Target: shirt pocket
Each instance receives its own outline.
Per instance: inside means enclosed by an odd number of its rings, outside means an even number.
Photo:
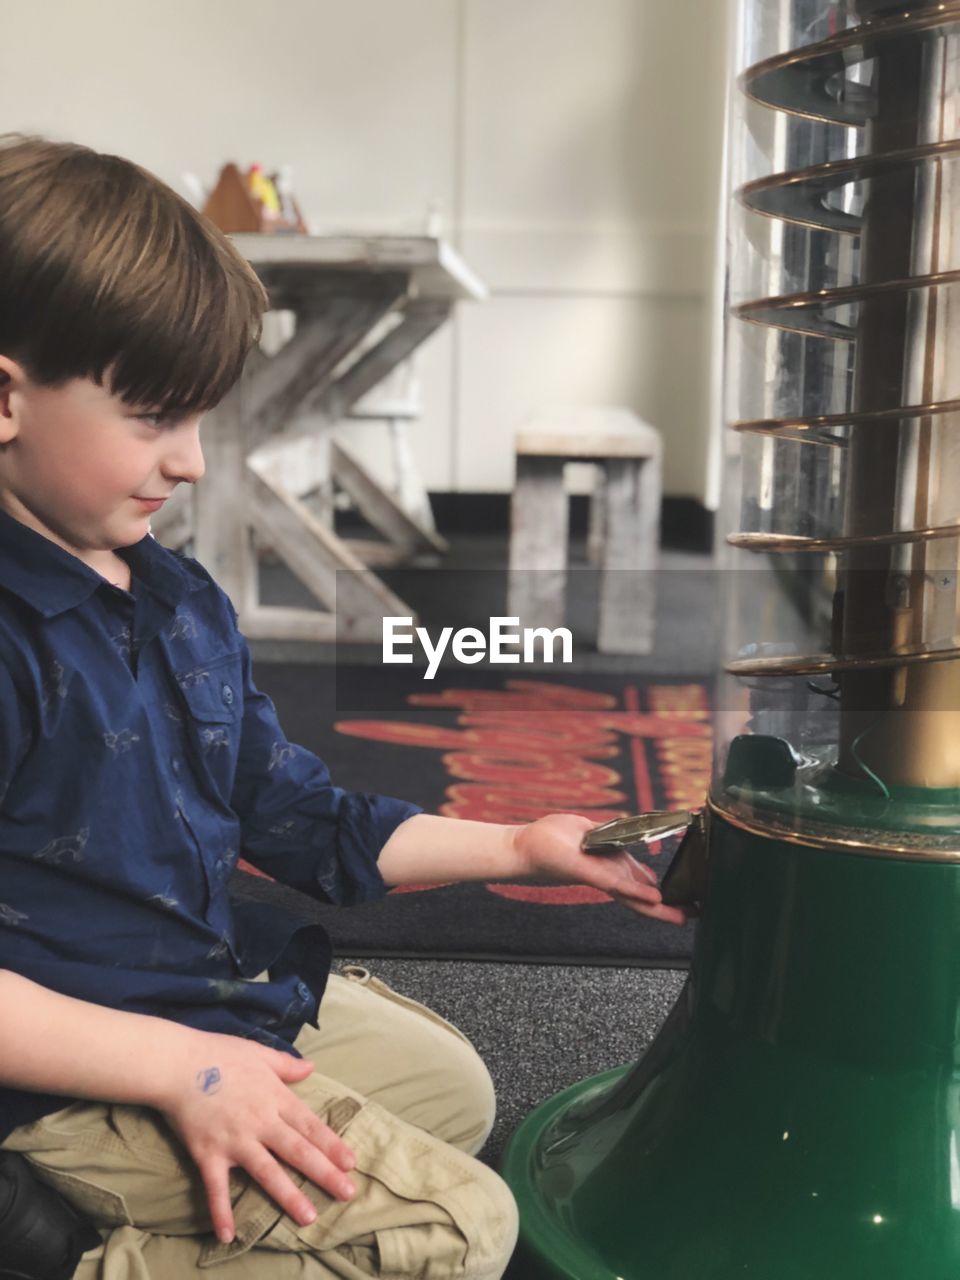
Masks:
[[[243,708],[242,666],[240,653],[236,652],[176,673],[175,677],[186,711],[186,728],[196,760],[216,789],[226,799],[230,799],[238,754]]]

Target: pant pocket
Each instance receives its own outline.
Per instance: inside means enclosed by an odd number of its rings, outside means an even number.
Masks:
[[[13,1131],[2,1144],[7,1149],[21,1153],[29,1162],[36,1176],[59,1193],[76,1209],[87,1216],[99,1227],[131,1226],[133,1222],[126,1197],[116,1187],[126,1154],[124,1146],[108,1126],[106,1105],[94,1103],[73,1105]]]
[[[387,1277],[416,1276],[420,1280],[453,1280],[457,1277],[490,1275],[485,1259],[492,1240],[496,1249],[513,1238],[515,1209],[509,1192],[492,1171],[455,1149],[391,1115],[376,1103],[366,1102],[342,1133],[357,1155],[357,1166],[352,1175],[358,1190],[353,1202],[318,1201],[307,1188],[319,1210],[317,1220],[308,1226],[280,1223],[273,1233],[279,1247],[292,1236],[319,1258],[332,1251],[347,1256],[360,1243],[371,1267],[375,1256],[377,1267],[370,1275]],[[367,1246],[372,1235],[376,1251]],[[272,1248],[269,1236],[262,1245]]]
[[[494,1274],[485,1263],[488,1253],[511,1246],[515,1231],[513,1203],[504,1185],[500,1199],[490,1194],[492,1183],[502,1187],[493,1171],[384,1111],[376,1103],[342,1099],[355,1113],[338,1131],[357,1153],[357,1165],[351,1175],[358,1191],[353,1201],[339,1202],[292,1169],[286,1170],[318,1209],[316,1221],[303,1227],[284,1214],[257,1185],[250,1184],[235,1205],[236,1239],[227,1245],[212,1241],[201,1250],[197,1265],[211,1269],[252,1249],[309,1254],[322,1261],[338,1255],[372,1277],[418,1276],[419,1280],[442,1280]]]

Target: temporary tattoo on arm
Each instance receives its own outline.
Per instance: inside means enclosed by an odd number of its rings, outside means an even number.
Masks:
[[[196,1078],[197,1087],[205,1094],[212,1094],[218,1092],[222,1084],[220,1069],[216,1067],[208,1067],[198,1072]]]

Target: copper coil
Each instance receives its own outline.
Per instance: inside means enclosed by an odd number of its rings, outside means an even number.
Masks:
[[[861,229],[861,218],[828,205],[824,202],[830,193],[853,182],[882,175],[909,165],[960,154],[960,138],[922,144],[881,153],[834,161],[828,161],[756,179],[742,186],[736,193],[738,199],[753,212],[785,222],[848,234],[858,234]]]
[[[853,655],[823,653],[819,654],[791,655],[752,659],[738,659],[726,664],[724,670],[729,674],[741,677],[764,677],[814,675],[850,671],[879,670],[945,661],[960,657],[960,647],[934,648],[927,646],[905,646],[872,653],[866,652]]]
[[[935,288],[960,283],[960,268],[921,276],[789,294],[775,295],[738,304],[730,309],[733,315],[748,322],[814,337],[853,342],[856,336],[855,328],[824,318],[822,313],[828,309],[870,301],[876,298],[923,288]],[[793,318],[799,314],[802,319]]]
[[[950,538],[960,538],[960,523],[951,525],[940,525],[908,530],[856,536],[823,537],[757,532],[742,532],[729,535],[726,540],[729,545],[753,551],[773,553],[816,552],[840,552],[858,547],[911,544]]]
[[[841,447],[847,443],[845,439],[828,435],[829,429],[835,427],[873,425],[878,427],[898,425],[901,419],[923,418],[960,411],[960,397],[947,400],[914,405],[900,404],[882,409],[788,418],[771,418],[736,421],[730,424],[732,430],[752,434],[777,436],[781,438]]]
[[[940,182],[944,162],[960,156],[960,138],[927,133],[919,142],[889,126],[890,110],[880,114],[874,88],[848,77],[848,68],[874,58],[887,69],[898,56],[892,42],[911,44],[918,55],[917,39],[960,23],[960,0],[947,0],[889,13],[819,41],[758,62],[743,73],[738,82],[749,98],[782,112],[850,129],[881,119],[887,122],[867,133],[861,146],[877,148],[864,154],[798,166],[750,181],[739,188],[736,197],[745,209],[778,222],[844,236],[860,236],[876,190],[890,191],[889,178],[904,173],[907,187]],[[751,298],[731,308],[731,315],[744,322],[809,338],[856,344],[864,331],[870,334],[876,360],[876,327],[886,312],[868,310],[871,304],[906,299],[926,291],[931,308],[950,305],[951,295],[938,293],[960,283],[960,269],[944,270],[935,258],[923,262],[873,253],[865,282]],[[917,422],[960,411],[960,397],[937,397],[937,388],[925,381],[902,393],[923,403],[884,403],[873,395],[871,407],[834,413],[742,419],[731,424],[736,431],[832,448],[861,443],[852,463],[862,463],[866,442],[862,429],[915,431]],[[742,657],[726,665],[725,671],[737,677],[782,677],[927,667],[960,658],[957,636],[949,635],[946,647],[913,641],[895,632],[895,642],[885,649],[866,647],[857,651]],[[908,547],[960,538],[960,523],[939,523],[932,511],[913,529],[891,509],[889,521],[874,521],[872,531],[808,536],[769,532],[739,532],[728,537],[729,545],[760,553],[855,553],[875,547]],[[851,208],[842,207],[838,194],[853,184],[868,184]],[[897,439],[885,432],[880,443],[888,456]],[[843,308],[860,308],[856,321],[841,312]],[[832,644],[843,645],[841,627]],[[873,84],[891,84],[882,74]],[[870,225],[876,246],[875,214]]]
[[[739,87],[750,98],[774,109],[809,119],[853,127],[862,126],[869,119],[873,105],[873,96],[856,85],[844,84],[844,97],[833,97],[828,86],[841,76],[848,65],[871,57],[878,46],[890,38],[902,39],[960,21],[960,2],[949,0],[934,7],[918,9],[906,4],[902,12],[865,22],[814,44],[771,57],[751,67],[738,78]]]

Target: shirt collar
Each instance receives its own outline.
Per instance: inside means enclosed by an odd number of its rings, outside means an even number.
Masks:
[[[45,617],[53,617],[83,603],[106,581],[99,573],[57,544],[0,509],[0,586],[8,589]],[[202,585],[176,555],[164,548],[149,534],[138,543],[115,550],[146,587],[173,609],[186,593]]]

